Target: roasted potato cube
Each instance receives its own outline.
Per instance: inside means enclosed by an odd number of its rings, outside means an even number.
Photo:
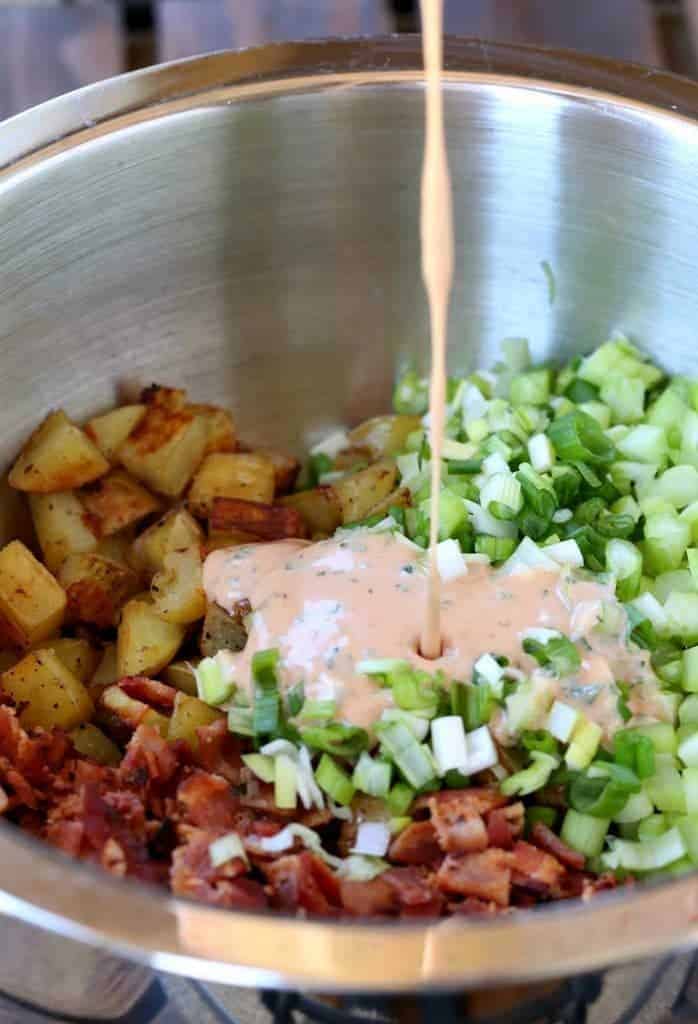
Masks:
[[[84,432],[69,419],[62,410],[50,413],[31,435],[9,474],[9,483],[15,488],[28,492],[49,493],[72,490],[96,479],[108,471],[109,464],[97,447]]]
[[[196,729],[209,725],[224,717],[223,713],[209,706],[197,698],[180,692],[176,698],[173,714],[169,721],[169,727],[167,737],[169,741],[185,740],[194,751],[198,750],[199,742]]]
[[[134,538],[130,530],[126,530],[118,534],[102,538],[99,542],[96,549],[97,554],[126,566],[130,566],[131,549],[134,542]]]
[[[347,476],[335,482],[332,486],[338,497],[340,504],[343,524],[354,523],[366,517],[370,512],[375,507],[391,493],[395,487],[397,479],[397,468],[392,460],[382,460],[364,469]]]
[[[204,546],[204,555],[208,555],[213,551],[225,548],[239,546],[254,543],[259,543],[260,538],[256,535],[239,530],[209,530],[209,535]]]
[[[116,460],[116,452],[144,417],[146,412],[146,406],[141,404],[119,406],[105,414],[91,419],[85,426],[85,432],[101,451],[105,458],[113,464]]]
[[[238,530],[252,534],[258,539],[272,540],[288,538],[304,538],[307,533],[304,520],[297,509],[277,505],[273,505],[233,498],[215,498],[210,519],[210,526],[213,531]]]
[[[117,666],[119,677],[137,675],[157,675],[174,657],[181,644],[185,634],[185,627],[171,622],[166,622],[149,603],[135,599],[128,602],[123,610],[117,636]]]
[[[167,553],[172,550],[187,548],[192,545],[202,543],[203,537],[201,528],[191,515],[184,509],[177,509],[170,512],[143,532],[133,543],[131,551],[130,562],[134,569],[146,576],[151,576],[155,573],[164,569],[164,560]]]
[[[207,608],[200,640],[200,651],[203,656],[214,656],[220,650],[225,649],[233,651],[238,651],[244,648],[247,636],[244,624],[242,620],[242,612],[238,615],[232,616],[215,603],[210,603]]]
[[[99,708],[134,730],[141,724],[146,724],[156,729],[166,739],[169,727],[169,718],[152,709],[149,705],[128,695],[116,684],[105,689],[99,699]]]
[[[342,522],[342,507],[337,493],[332,486],[327,485],[289,495],[280,499],[280,505],[297,509],[305,523],[310,536],[330,536]]]
[[[163,679],[170,685],[190,696],[197,696],[197,689],[196,678],[193,671],[193,667],[198,663],[198,659],[193,659],[190,661],[176,661],[171,663],[165,668],[161,674]]]
[[[189,406],[189,410],[204,421],[206,427],[207,437],[205,455],[215,452],[234,452],[237,447],[237,436],[234,421],[231,413],[223,408],[211,405],[193,404]]]
[[[1,688],[14,699],[20,708],[19,717],[21,724],[26,728],[41,727],[45,729],[58,728],[70,730],[91,717],[94,709],[88,691],[51,649],[43,649],[29,653],[12,668],[3,673],[0,682]]]
[[[104,648],[100,659],[96,669],[90,681],[89,688],[92,695],[98,694],[105,688],[115,683],[119,677],[117,666],[117,661],[116,644],[110,642]]]
[[[122,470],[117,469],[83,490],[81,496],[84,506],[93,517],[101,537],[108,537],[136,523],[157,511],[161,503],[138,482]]]
[[[147,408],[145,416],[118,450],[117,456],[122,465],[133,475],[160,493],[172,498],[178,497],[184,490],[201,463],[206,448],[208,431],[205,419],[196,415],[182,404],[183,393],[171,389],[156,389],[145,393]]]
[[[154,608],[166,621],[183,624],[189,624],[203,617],[206,611],[206,599],[203,587],[203,569],[200,545],[196,544],[182,550],[174,550],[165,555],[163,570],[154,576],[151,586],[151,593]]]
[[[274,469],[275,483],[275,495],[285,494],[292,490],[300,470],[300,462],[294,457],[269,449],[258,449],[256,454],[264,456],[272,463]]]
[[[411,492],[406,488],[402,488],[398,487],[390,493],[376,505],[369,510],[368,515],[373,516],[380,514],[388,515],[390,508],[394,507],[399,508],[406,508],[411,506]]]
[[[206,456],[191,485],[188,495],[188,506],[194,514],[203,518],[210,514],[215,499],[219,497],[237,498],[270,504],[273,499],[275,488],[275,475],[273,463],[265,456],[253,453],[214,453]]]
[[[16,652],[5,650],[0,652],[0,675],[4,672],[15,665],[20,659]]]
[[[63,621],[66,608],[66,594],[54,577],[21,542],[14,540],[0,550],[0,644],[27,648],[57,632]]]
[[[349,432],[348,437],[352,447],[368,448],[374,459],[383,456],[394,455],[404,450],[408,435],[421,428],[422,424],[419,416],[391,414],[374,417],[363,422]]]
[[[115,766],[119,764],[122,756],[119,748],[103,731],[93,724],[88,722],[83,722],[71,731],[69,735],[76,750],[82,755],[102,765]]]
[[[59,574],[59,580],[66,593],[68,605],[68,615],[71,620],[92,623],[101,628],[116,624],[119,611],[126,600],[138,591],[139,583],[136,573],[127,566],[94,553],[69,555],[62,565]]]
[[[374,461],[374,455],[368,447],[353,446],[345,449],[338,452],[333,461],[333,467],[332,472],[346,472],[357,469],[364,468]]]
[[[69,491],[50,494],[33,494],[29,496],[30,507],[36,533],[45,563],[52,572],[57,571],[64,560],[69,554],[77,552],[89,552],[96,549],[98,542],[96,525],[75,492]]]
[[[88,640],[82,638],[62,637],[44,642],[44,647],[53,651],[59,659],[79,681],[86,685],[92,678],[99,663],[100,659],[98,652],[91,645]]]

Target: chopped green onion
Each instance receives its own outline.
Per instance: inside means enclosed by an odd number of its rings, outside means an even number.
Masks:
[[[614,870],[621,868],[633,872],[644,872],[664,867],[683,857],[687,853],[685,843],[678,828],[673,828],[656,838],[638,842],[632,842],[612,837],[609,841],[611,849],[601,857],[605,867]]]
[[[297,769],[295,761],[286,754],[280,754],[275,757],[274,799],[276,806],[281,809],[295,809],[297,801]]]
[[[614,445],[607,439],[597,421],[583,411],[575,410],[553,421],[548,428],[547,433],[559,458],[563,461],[578,461],[595,465],[602,465],[612,462],[615,457]]]
[[[622,809],[614,815],[613,820],[619,824],[634,824],[641,821],[653,813],[653,805],[648,795],[643,789],[638,792],[630,795]]]
[[[604,819],[581,813],[570,807],[565,816],[560,833],[561,840],[573,849],[589,858],[597,857],[602,851],[610,823],[609,819]]]
[[[266,783],[273,783],[275,778],[275,772],[274,759],[266,755],[255,753],[242,755],[242,761],[260,780]]]
[[[376,733],[385,752],[393,761],[410,785],[416,789],[423,787],[435,777],[436,769],[429,748],[419,744],[407,727],[397,722],[379,723],[376,727]]]
[[[572,735],[572,740],[565,754],[565,762],[568,768],[577,771],[582,771],[591,763],[597,751],[602,735],[602,729],[594,722],[581,715]]]
[[[421,415],[427,411],[429,402],[428,387],[428,380],[420,378],[414,370],[407,370],[398,382],[393,393],[393,406],[396,413],[411,415]]]
[[[568,743],[573,733],[575,727],[579,718],[579,711],[567,704],[558,700],[555,700],[550,711],[547,724],[548,730],[553,737],[563,743]]]
[[[501,783],[500,788],[504,796],[524,796],[534,792],[546,786],[554,769],[558,767],[559,762],[557,758],[543,752],[535,750],[531,754],[531,762],[528,767],[510,776]]]
[[[643,562],[642,555],[636,546],[627,540],[617,539],[610,539],[606,546],[606,565],[609,571],[614,575],[616,582],[616,594],[619,600],[624,602],[632,599],[638,594]]]
[[[525,808],[525,820],[528,833],[536,823],[541,823],[552,829],[555,827],[557,816],[556,808],[544,806],[532,805]]]
[[[409,712],[398,708],[385,708],[381,715],[381,721],[386,722],[401,722],[410,730],[419,742],[425,740],[429,731],[429,719],[425,717],[421,714]]]
[[[300,711],[305,700],[304,687],[302,682],[295,685],[286,692],[286,704],[289,717],[295,717]]]
[[[368,747],[369,743],[368,733],[360,727],[345,725],[341,723],[333,723],[323,727],[314,727],[301,729],[301,735],[303,742],[313,749],[317,749],[338,757],[352,758],[358,756],[360,752]]]
[[[343,770],[329,754],[324,752],[315,771],[315,779],[322,790],[336,803],[343,806],[351,803],[355,792],[355,786],[348,774]]]
[[[657,809],[664,812],[682,814],[686,812],[685,794],[681,776],[675,765],[673,755],[656,755],[656,770],[653,776],[645,780],[644,785],[648,795]]]
[[[651,777],[655,771],[655,749],[651,738],[635,729],[623,729],[616,732],[613,739],[613,750],[616,763],[631,770],[642,780]]]
[[[598,763],[591,765],[587,772],[578,774],[573,780],[569,789],[569,799],[571,807],[580,813],[607,819],[614,818],[625,806],[630,795],[640,792],[641,787],[638,777],[628,768],[619,764]]]
[[[568,638],[561,634],[542,642],[532,636],[528,634],[523,641],[523,650],[537,661],[540,666],[549,670],[557,676],[565,676],[573,674],[578,671],[581,665],[581,657],[576,647]]]
[[[433,753],[438,772],[442,776],[451,769],[463,770],[467,760],[467,748],[465,731],[463,719],[457,714],[433,719],[431,725],[431,733]]]
[[[252,736],[256,733],[253,727],[253,712],[251,708],[233,706],[228,711],[228,728],[230,732],[240,735],[248,736]]]
[[[409,711],[423,712],[431,717],[437,713],[439,702],[439,694],[428,675],[406,666],[397,668],[388,674],[387,681],[391,685],[395,702],[401,709]]]
[[[524,748],[530,752],[537,750],[555,756],[558,754],[558,745],[553,735],[549,732],[545,730],[540,729],[538,730],[526,730],[521,733],[520,741]]]
[[[206,657],[199,662],[194,671],[199,698],[207,704],[215,706],[222,704],[231,699],[236,689],[234,682],[225,678],[221,665],[217,657]]]
[[[256,735],[272,734],[277,730],[279,723],[279,713],[280,707],[279,684],[276,669],[281,656],[278,649],[274,648],[256,652],[253,656],[251,666],[254,685],[253,728]]]
[[[355,788],[371,796],[378,797],[386,797],[390,788],[392,766],[386,762],[371,758],[369,754],[363,751],[353,771],[352,782]]]
[[[336,701],[332,700],[326,700],[306,699],[297,716],[300,724],[308,722],[324,723],[329,721],[335,716],[337,707]]]
[[[415,797],[415,790],[404,782],[397,782],[392,787],[386,797],[386,802],[391,815],[398,818],[406,815]]]

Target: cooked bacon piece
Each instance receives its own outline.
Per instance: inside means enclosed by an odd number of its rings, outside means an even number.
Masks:
[[[536,822],[531,831],[531,839],[532,843],[554,856],[559,861],[567,867],[577,871],[584,871],[586,860],[585,856],[567,845],[547,826],[542,822]]]
[[[368,881],[360,881],[342,880],[340,884],[340,895],[342,906],[347,912],[355,916],[378,916],[391,915],[398,912],[400,904],[397,893],[393,887],[380,876]]]
[[[307,851],[282,857],[265,865],[264,870],[268,878],[273,896],[273,905],[286,910],[294,910],[302,909],[312,913],[327,916],[335,916],[341,907],[341,894],[339,882],[336,877],[318,857]]]
[[[118,685],[128,696],[141,701],[149,705],[166,710],[173,709],[177,692],[175,688],[148,677],[140,676],[131,676],[120,679]]]
[[[457,893],[487,902],[492,901],[501,906],[507,906],[509,902],[511,875],[512,854],[506,851],[491,848],[481,852],[460,857],[448,855],[437,873],[436,880],[439,889],[449,893]]]
[[[221,776],[234,785],[238,785],[240,781],[242,768],[240,740],[229,731],[225,719],[221,719],[209,725],[200,727],[196,730],[199,741],[198,751],[194,754],[197,764],[206,771]]]
[[[499,789],[481,786],[462,789],[442,790],[427,796],[428,805],[433,816],[435,806],[443,813],[447,813],[449,808],[457,808],[464,816],[479,815],[485,815],[496,808],[504,806],[507,802],[507,797],[503,796]]]
[[[196,770],[178,786],[177,793],[177,803],[185,823],[206,829],[214,829],[229,830],[233,829],[239,807],[239,802],[227,781],[221,777]]]
[[[524,841],[516,841],[512,855],[512,881],[517,885],[540,893],[554,894],[559,887],[565,872],[564,867],[551,855]]]
[[[512,849],[515,840],[523,833],[524,817],[524,806],[521,802],[494,809],[487,815],[487,830],[489,841],[489,845],[504,849]]]
[[[595,893],[614,889],[621,885],[635,885],[635,879],[630,875],[621,882],[618,881],[613,873],[607,872],[595,877],[586,876],[584,882],[581,896],[584,901],[588,901]]]
[[[448,911],[453,914],[460,914],[470,916],[492,916],[500,912],[500,909],[495,902],[485,902],[481,900],[469,897],[460,902],[452,902],[448,904]]]
[[[264,540],[274,540],[288,538],[306,538],[307,528],[298,510],[292,507],[272,505],[235,498],[216,497],[213,503],[213,507],[209,520],[210,530],[215,531],[242,530]]]
[[[447,799],[430,798],[428,806],[431,812],[431,820],[436,831],[437,839],[442,850],[447,853],[460,854],[483,851],[488,845],[488,835],[482,815],[476,810],[477,802],[469,799],[467,791],[447,791]]]
[[[444,903],[443,895],[434,887],[434,876],[422,868],[411,866],[388,869],[380,876],[394,891],[398,898],[403,915],[417,916],[439,916]]]
[[[234,858],[215,868],[211,863],[208,847],[223,833],[214,831],[196,831],[191,832],[187,842],[174,851],[170,873],[170,884],[175,895],[190,897],[206,903],[222,907],[255,910],[267,906],[267,899],[261,884],[243,876],[247,869],[243,859]]]
[[[151,782],[166,783],[174,776],[178,766],[176,755],[157,730],[147,725],[143,724],[138,726],[129,743],[119,769],[119,775],[127,785],[144,786]]]
[[[417,865],[438,865],[444,856],[437,839],[436,831],[431,821],[417,821],[406,827],[391,843],[387,858],[400,864]]]

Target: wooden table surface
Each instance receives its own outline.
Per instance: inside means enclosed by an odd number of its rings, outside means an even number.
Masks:
[[[127,38],[117,0],[0,0],[0,119],[57,94],[146,63],[171,60],[218,49],[251,46],[282,39],[382,33],[410,26],[410,17],[397,21],[392,0],[156,0],[155,29]],[[678,70],[693,71],[693,33],[698,33],[698,0],[683,0],[683,4],[664,0],[660,8],[649,0],[446,0],[446,31],[496,40],[524,42],[575,49],[663,66],[684,62]],[[674,34],[667,37],[667,24]]]

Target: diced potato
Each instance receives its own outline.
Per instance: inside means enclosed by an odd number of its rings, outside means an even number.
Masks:
[[[66,594],[54,577],[34,556],[21,541],[14,540],[0,550],[0,643],[6,646],[16,646],[26,648],[56,633],[62,624],[66,608]]]
[[[116,459],[116,453],[120,447],[145,416],[146,408],[145,404],[132,404],[118,407],[105,414],[92,418],[85,426],[85,432],[98,447],[106,459],[113,463]]]
[[[136,573],[127,566],[94,553],[69,555],[62,565],[59,574],[59,580],[66,592],[69,618],[73,621],[90,622],[103,629],[116,624],[121,606],[138,590],[139,582]]]
[[[225,649],[233,651],[242,650],[245,645],[247,636],[241,615],[237,616],[232,616],[215,603],[210,603],[207,608],[200,641],[200,651],[203,656],[214,656],[220,650]]]
[[[12,668],[3,673],[0,682],[2,689],[14,698],[20,708],[19,717],[21,724],[26,728],[41,727],[45,729],[58,728],[69,730],[91,718],[94,708],[87,690],[52,650],[42,649],[28,654]]]
[[[110,643],[104,647],[101,658],[89,684],[90,692],[94,695],[99,693],[105,688],[115,683],[119,677],[117,666],[117,659],[116,644]]]
[[[391,414],[374,417],[365,421],[350,431],[348,436],[351,446],[363,447],[368,449],[374,458],[389,455],[394,455],[404,450],[408,435],[421,428],[422,424],[419,416]]]
[[[234,452],[237,447],[237,438],[235,425],[232,415],[229,411],[217,406],[193,404],[188,407],[195,415],[203,420],[206,426],[207,438],[205,452],[206,456],[213,452]]]
[[[182,550],[174,550],[165,555],[163,570],[154,576],[151,586],[151,593],[154,609],[168,622],[189,624],[203,617],[206,611],[206,599],[203,587],[203,569],[200,545],[196,544]]]
[[[402,488],[398,487],[390,493],[376,505],[369,510],[368,515],[372,516],[380,514],[387,515],[391,507],[404,508],[411,507],[411,492],[406,488]]]
[[[16,652],[5,650],[0,652],[0,674],[1,674],[16,664],[20,659]]]
[[[62,410],[49,414],[39,427],[33,432],[11,470],[8,478],[11,486],[23,491],[45,493],[73,490],[100,477],[108,471],[109,464],[97,447],[84,432],[69,419]]]
[[[106,558],[126,566],[130,565],[131,548],[134,542],[134,538],[130,530],[126,530],[118,534],[102,538],[97,545],[96,552]]]
[[[312,537],[331,535],[342,522],[342,508],[338,495],[332,486],[321,486],[316,488],[288,495],[280,499],[280,504],[297,509],[306,524],[309,533]]]
[[[94,517],[100,537],[108,537],[138,522],[157,511],[160,506],[160,501],[124,471],[116,469],[81,492],[82,501],[87,511]]]
[[[146,724],[154,728],[166,739],[169,728],[169,718],[152,709],[149,705],[128,695],[116,684],[105,689],[99,699],[99,708],[134,730],[141,724]]]
[[[339,499],[343,524],[356,522],[366,517],[370,512],[375,507],[391,493],[395,487],[397,479],[397,468],[392,460],[382,460],[364,469],[352,474],[337,481],[332,485]]]
[[[251,534],[257,539],[272,540],[288,538],[305,538],[307,534],[305,522],[297,509],[285,506],[266,504],[235,498],[219,497],[214,500],[209,522],[212,531],[237,530]]]
[[[237,498],[269,504],[273,500],[275,489],[275,475],[274,466],[270,459],[265,456],[254,453],[214,453],[207,456],[193,479],[188,495],[188,505],[194,514],[204,518],[209,515],[216,497]]]
[[[33,494],[28,497],[35,529],[44,560],[48,568],[53,572],[57,571],[64,560],[69,554],[77,552],[89,552],[96,549],[98,542],[95,526],[77,494],[71,491],[48,494]]]
[[[160,493],[172,498],[178,497],[184,490],[202,461],[208,440],[208,431],[205,419],[198,416],[183,404],[185,393],[169,389],[156,388],[144,394],[147,406],[146,415],[118,450],[117,456],[122,465],[133,475]]]
[[[359,446],[353,446],[343,449],[338,452],[333,461],[333,472],[347,472],[354,469],[364,468],[374,461],[374,456],[370,448]]]
[[[253,534],[240,530],[225,530],[221,531],[217,530],[209,529],[209,535],[204,546],[204,554],[207,555],[216,550],[259,542],[259,537]]]
[[[161,675],[165,682],[186,694],[193,696],[197,696],[197,689],[196,678],[193,671],[193,667],[198,663],[198,659],[192,659],[191,662],[187,661],[176,661],[169,664],[163,671]]]
[[[52,650],[77,679],[86,685],[91,680],[100,661],[99,654],[86,639],[81,638],[64,637],[45,642],[45,647]]]
[[[165,556],[171,550],[185,548],[203,541],[203,534],[201,528],[191,515],[184,508],[171,511],[157,522],[145,530],[133,543],[131,551],[130,562],[134,569],[146,577],[164,569]]]
[[[273,464],[275,479],[275,495],[287,494],[294,486],[300,470],[300,463],[296,458],[267,448],[257,450],[256,454],[262,455]]]
[[[103,731],[93,724],[88,722],[83,722],[74,729],[70,731],[69,735],[76,750],[84,756],[102,765],[115,766],[119,764],[122,756],[119,748]]]
[[[156,675],[173,659],[183,640],[186,630],[181,625],[165,621],[151,605],[139,600],[131,600],[124,607],[118,629],[117,640],[117,666],[119,677],[135,675]]]
[[[167,737],[170,741],[185,740],[194,751],[198,750],[199,742],[196,730],[200,728],[211,724],[224,717],[223,713],[209,706],[194,696],[189,696],[180,692],[176,698],[173,714],[169,721],[169,727]]]

